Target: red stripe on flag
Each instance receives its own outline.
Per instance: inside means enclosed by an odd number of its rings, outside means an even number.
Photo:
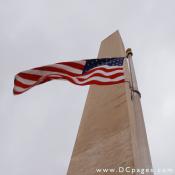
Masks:
[[[49,71],[55,73],[56,72],[70,75],[71,76],[78,76],[82,74],[78,74],[71,72],[68,71],[60,68],[51,67],[47,66],[45,66],[43,67],[34,68],[33,70],[47,71]]]
[[[125,80],[124,79],[116,81],[103,82],[101,81],[95,80],[91,80],[85,83],[80,84],[76,82],[70,77],[64,77],[64,79],[66,79],[71,82],[77,85],[83,86],[86,85],[90,85],[94,84],[99,85],[110,85],[117,84],[125,82]]]
[[[106,75],[99,73],[95,73],[93,74],[87,78],[78,78],[78,77],[76,78],[80,81],[83,81],[88,80],[88,79],[96,76],[106,78],[113,79],[124,75],[124,73],[118,73],[110,75]]]
[[[25,89],[31,87],[33,85],[27,85],[23,83],[22,82],[17,80],[16,78],[14,82],[16,84],[14,85]]]
[[[61,79],[65,79],[77,85],[82,85],[80,86],[87,85],[95,84],[98,85],[108,85],[117,84],[125,82],[125,80],[124,79],[115,81],[105,82],[100,81],[96,80],[91,80],[85,83],[80,84],[74,81],[75,80],[70,77],[66,76],[62,76]],[[45,76],[44,82],[46,82],[50,80],[50,78],[48,75],[46,78]],[[51,77],[55,79],[59,79],[61,78],[56,76],[58,75],[56,75],[53,77]]]
[[[115,68],[109,69],[102,67],[99,67],[92,69],[84,73],[83,74],[83,75],[87,75],[98,70],[101,70],[105,72],[112,72],[118,70],[123,70],[123,68]]]
[[[42,77],[40,75],[32,74],[25,73],[21,72],[22,73],[16,74],[25,79],[36,81],[37,81]],[[32,73],[32,70],[31,71]]]
[[[74,68],[81,70],[83,70],[84,66],[84,65],[73,62],[61,62],[63,63],[58,63],[56,64],[61,64],[73,67]]]

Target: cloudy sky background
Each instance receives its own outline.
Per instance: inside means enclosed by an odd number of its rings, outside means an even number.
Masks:
[[[137,0],[132,1],[128,0],[63,0],[32,0],[28,1],[24,0],[0,0],[0,115],[0,174],[7,175],[36,175],[40,174],[45,175],[62,175],[66,174],[78,128],[88,90],[88,87],[79,87],[67,82],[55,81],[36,87],[24,94],[19,96],[13,96],[12,91],[14,75],[20,71],[39,66],[67,60],[75,60],[87,58],[93,58],[97,56],[99,47],[101,41],[116,30],[119,29],[126,48],[131,47],[134,52],[134,61],[139,87],[142,94],[142,104],[152,159],[153,166],[159,168],[175,168],[175,139],[174,141],[175,125],[175,81],[174,79],[175,71],[174,67],[175,63],[174,53],[175,49],[175,2],[172,0],[149,0],[145,1]]]

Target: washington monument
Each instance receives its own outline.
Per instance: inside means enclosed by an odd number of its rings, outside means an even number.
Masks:
[[[121,84],[102,86],[92,85],[90,86],[78,132],[71,159],[67,174],[70,175],[93,175],[100,174],[96,170],[106,168],[110,169],[115,168],[116,172],[114,173],[107,172],[105,173],[101,172],[101,174],[131,174],[124,171],[122,172],[117,172],[119,166],[124,168],[129,167],[135,169],[151,169],[152,167],[150,155],[146,133],[140,100],[141,96],[137,86],[137,83],[132,60],[132,51],[130,50],[126,51],[119,32],[117,31],[112,34],[101,42],[101,44],[98,55],[98,58],[113,57],[126,57],[124,65],[125,69],[125,76],[126,82]],[[152,173],[150,172],[144,174],[152,175]],[[139,174],[138,172],[134,172],[135,175]]]

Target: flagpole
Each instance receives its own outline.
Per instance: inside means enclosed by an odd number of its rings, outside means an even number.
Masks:
[[[136,76],[133,61],[133,57],[132,59],[133,53],[130,47],[126,51],[126,56],[128,60],[129,66],[130,77],[131,101],[133,108],[134,116],[134,120],[135,122],[133,127],[136,132],[134,134],[137,139],[137,143],[134,144],[135,154],[136,159],[135,160],[136,167],[141,168],[144,166],[144,168],[152,169],[152,165],[149,147],[146,133],[146,129],[145,127],[143,114],[141,104],[140,98],[141,100],[141,94],[139,90],[138,91],[138,86]],[[148,174],[151,175],[153,175],[153,173]]]

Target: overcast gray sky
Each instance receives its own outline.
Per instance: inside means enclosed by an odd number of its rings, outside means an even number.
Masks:
[[[84,105],[88,90],[88,87],[79,87],[67,82],[55,81],[36,87],[20,96],[13,96],[12,92],[14,75],[20,71],[39,66],[67,60],[75,60],[87,58],[93,58],[97,56],[100,43],[103,39],[119,28],[125,47],[131,47],[134,52],[134,61],[139,87],[142,94],[142,104],[152,159],[153,166],[159,168],[175,168],[175,100],[175,81],[174,79],[175,71],[174,67],[175,63],[174,53],[175,49],[175,2],[172,0],[148,0],[144,1],[140,0],[60,0],[0,0],[0,109],[0,174],[7,175],[36,175],[40,174],[45,175],[65,175],[67,170],[76,136]]]

